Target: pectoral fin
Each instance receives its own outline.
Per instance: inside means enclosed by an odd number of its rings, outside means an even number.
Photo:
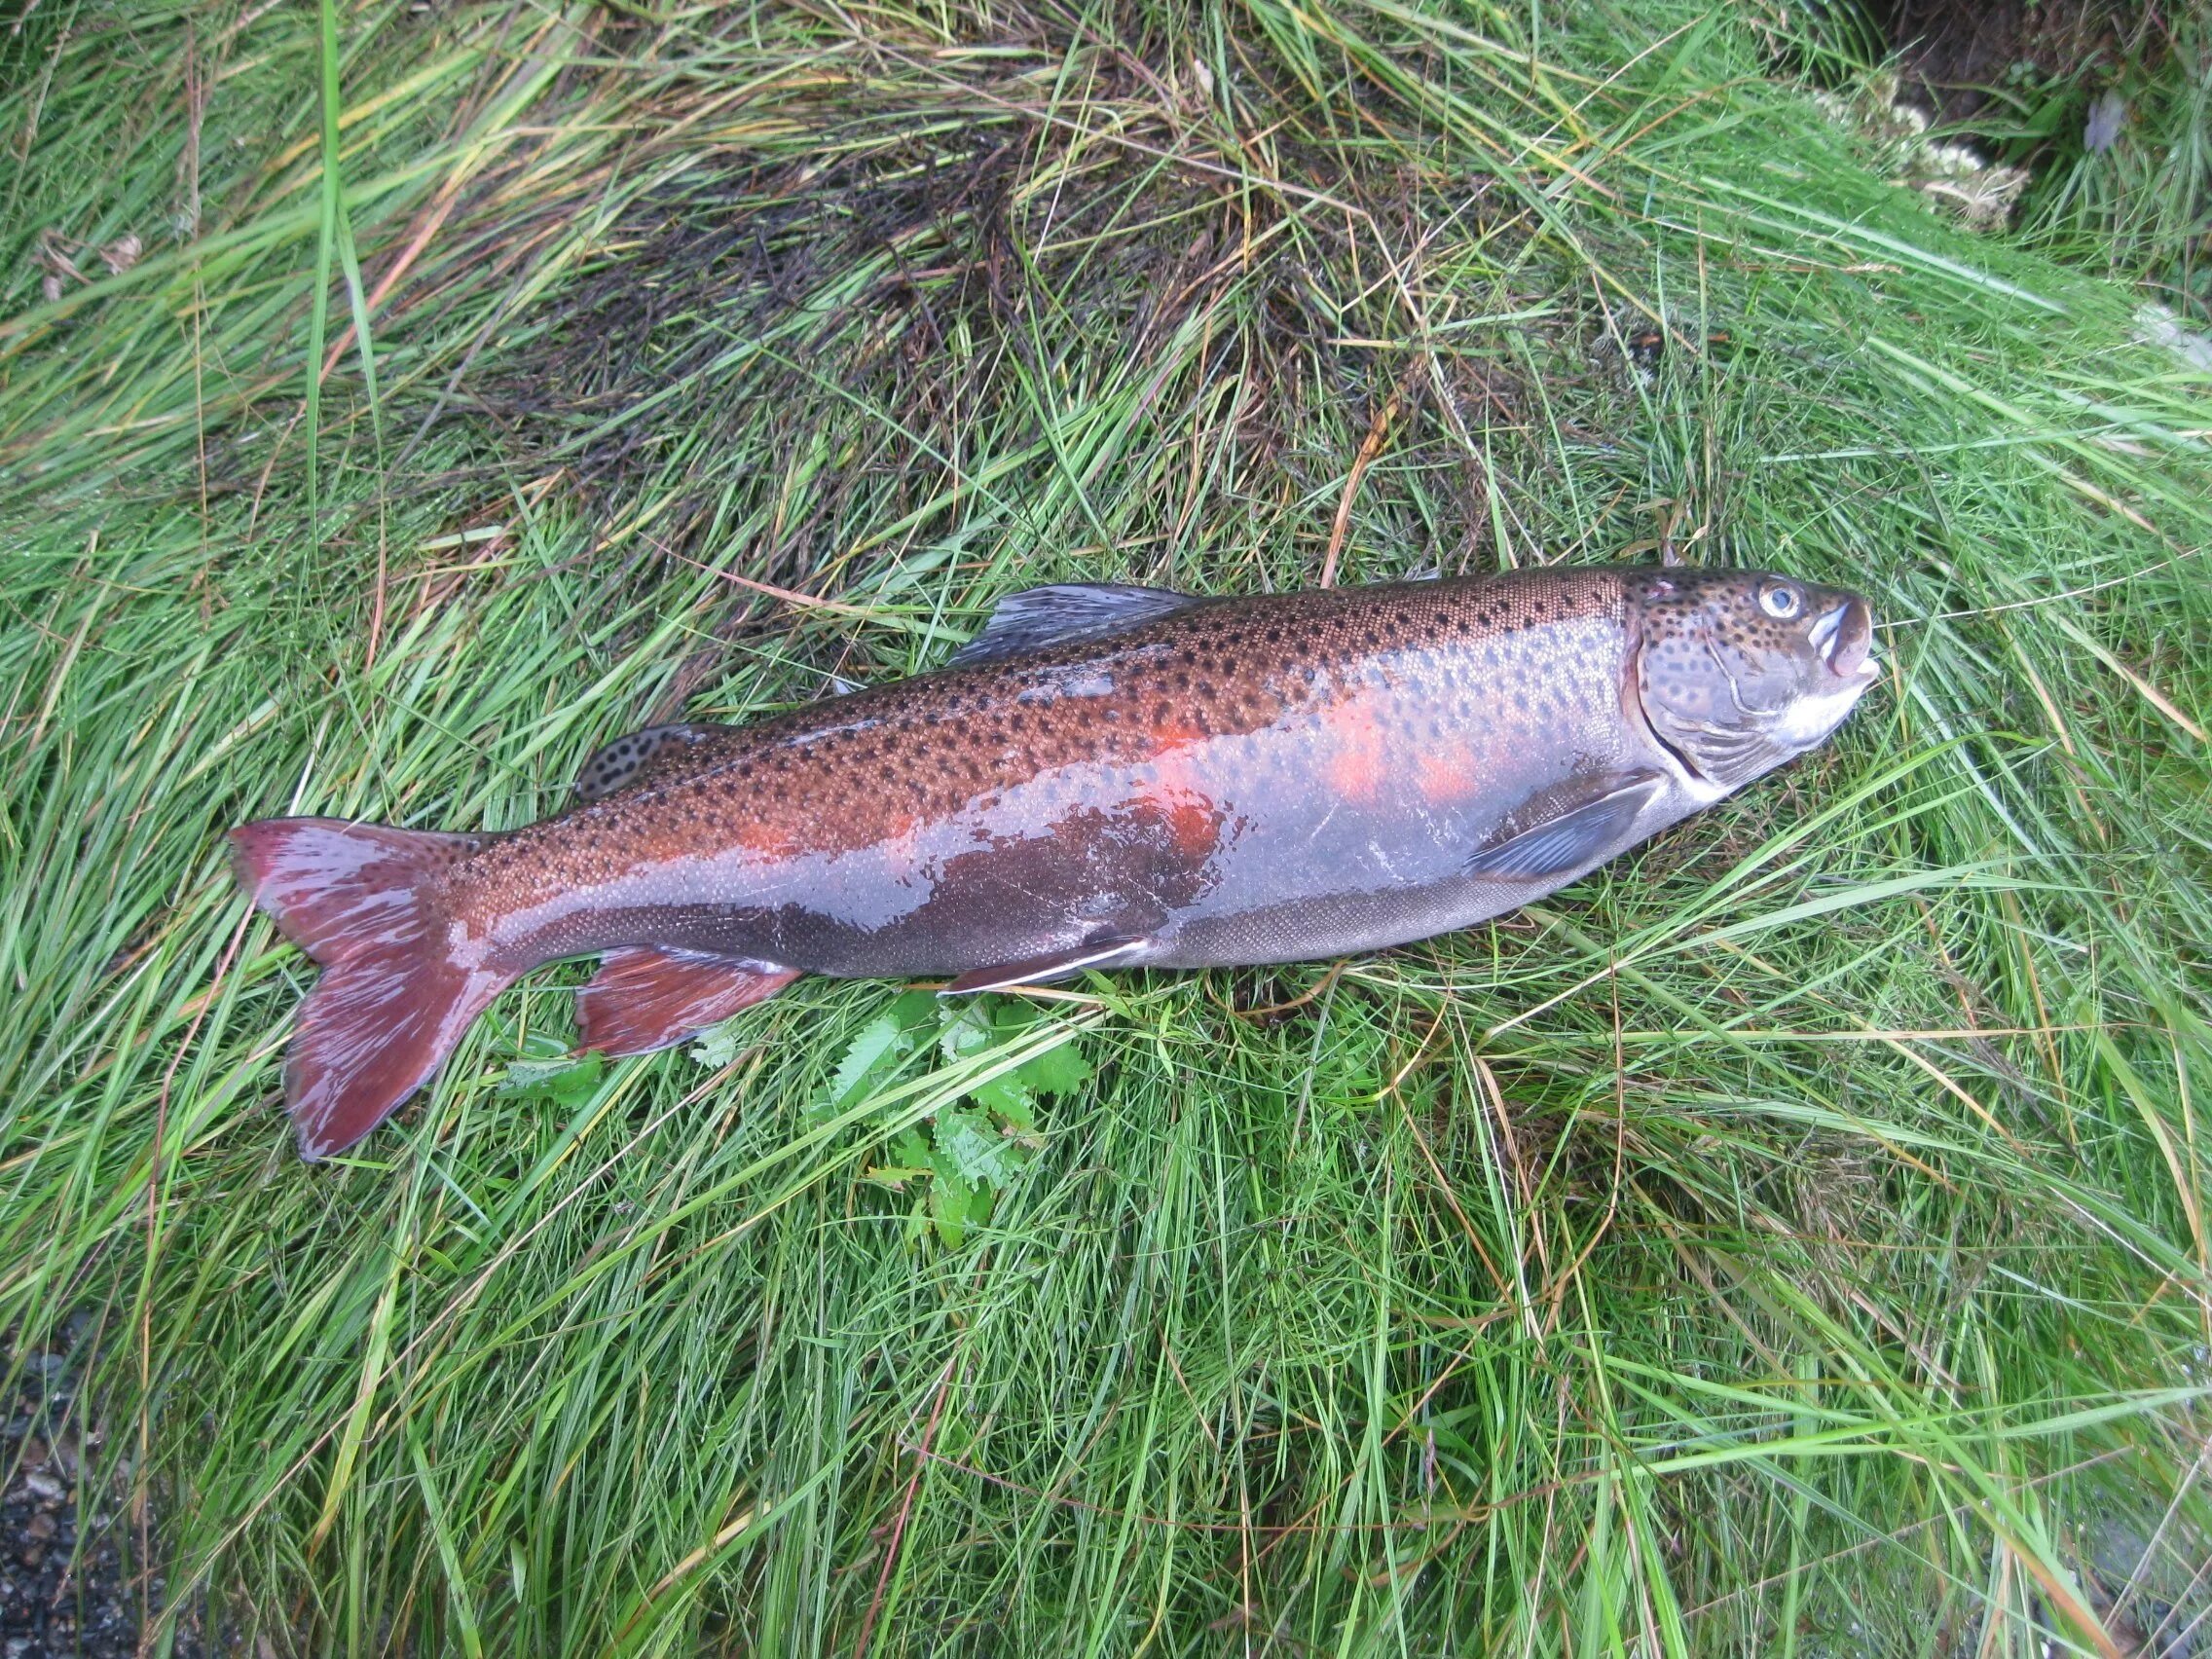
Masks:
[[[1114,966],[1140,951],[1146,940],[1126,938],[1099,938],[1071,948],[1027,959],[971,970],[956,977],[940,994],[956,995],[998,990],[1020,985],[1044,983],[1068,977],[1086,968]]]
[[[1467,872],[1501,881],[1541,880],[1572,871],[1619,852],[1637,818],[1665,787],[1666,779],[1656,772],[1611,773],[1577,781],[1539,804],[1530,822],[1516,826],[1507,834],[1475,854],[1466,865]]]
[[[799,971],[748,959],[655,947],[635,947],[607,951],[597,974],[576,993],[580,1051],[598,1050],[615,1056],[650,1052],[674,1045],[776,993],[799,976]]]

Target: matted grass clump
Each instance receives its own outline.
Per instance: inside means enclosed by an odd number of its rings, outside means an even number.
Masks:
[[[1103,10],[134,4],[44,2],[6,37],[0,203],[0,1317],[13,1356],[71,1344],[84,1372],[85,1505],[114,1514],[157,1622],[259,1652],[1917,1653],[2162,1652],[2212,1606],[2212,1274],[2207,1263],[2211,377],[2137,330],[2130,288],[1942,219],[1778,74],[1772,9],[1309,0]],[[1893,672],[1831,748],[1515,918],[1341,968],[1112,977],[936,1030],[896,984],[805,982],[686,1052],[570,1066],[569,969],[502,996],[427,1094],[335,1168],[297,1162],[278,1102],[277,1056],[311,970],[231,885],[221,830],[283,810],[499,829],[550,811],[598,741],[674,713],[731,719],[938,663],[1010,587],[1085,576],[1224,591],[1661,554],[1764,563],[1870,593]]]

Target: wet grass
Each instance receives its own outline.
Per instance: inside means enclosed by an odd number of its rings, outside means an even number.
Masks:
[[[0,1322],[36,1346],[73,1316],[100,1438],[85,1478],[155,1495],[162,1527],[123,1525],[181,1616],[292,1651],[1405,1652],[2110,1653],[2172,1639],[2204,1610],[2212,1286],[2205,1227],[2212,604],[2204,373],[2128,338],[2137,293],[2031,249],[1969,237],[1865,170],[1740,14],[1641,2],[1559,33],[1548,8],[1247,4],[1116,12],[55,6],[11,36],[0,130],[20,160],[0,215]],[[1769,563],[1873,594],[1894,672],[1831,749],[1505,923],[1342,967],[1091,979],[1005,1051],[887,1070],[835,1111],[832,1074],[902,987],[805,981],[693,1054],[617,1063],[580,1088],[514,1087],[571,1032],[562,970],[500,998],[428,1094],[337,1168],[298,1164],[276,1101],[276,1055],[311,969],[238,899],[218,846],[228,825],[285,809],[495,829],[548,811],[599,740],[678,711],[729,719],[938,662],[1009,587],[1084,575],[1230,590],[1667,552]],[[1072,1043],[1094,1075],[1040,1112],[1041,1148],[955,1247],[870,1171],[987,1070]]]

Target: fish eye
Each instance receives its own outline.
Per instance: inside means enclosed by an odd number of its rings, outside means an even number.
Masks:
[[[1783,620],[1793,618],[1802,610],[1803,601],[1800,591],[1787,583],[1776,582],[1765,585],[1758,596],[1761,608],[1772,617]]]

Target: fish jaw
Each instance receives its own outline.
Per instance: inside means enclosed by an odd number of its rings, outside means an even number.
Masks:
[[[1801,697],[1793,701],[1771,728],[1776,742],[1799,753],[1818,746],[1838,728],[1879,674],[1869,666],[1830,691]]]
[[[1864,601],[1854,594],[1817,619],[1808,633],[1810,642],[1822,655],[1831,673],[1840,679],[1851,679],[1871,661],[1872,624],[1871,609]]]
[[[1818,746],[1839,727],[1864,693],[1881,678],[1882,666],[1872,653],[1873,615],[1865,601],[1852,595],[1815,622],[1810,637],[1825,661],[1831,684],[1827,688],[1798,697],[1783,714],[1773,729],[1777,741],[1801,752]]]

